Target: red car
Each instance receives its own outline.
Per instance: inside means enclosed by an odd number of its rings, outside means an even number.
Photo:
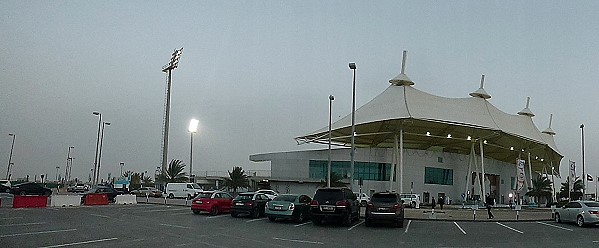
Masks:
[[[230,212],[233,197],[229,194],[225,192],[219,191],[203,191],[194,198],[192,202],[191,209],[194,214],[199,214],[203,211],[208,212],[212,215],[216,215],[220,213],[226,212]]]

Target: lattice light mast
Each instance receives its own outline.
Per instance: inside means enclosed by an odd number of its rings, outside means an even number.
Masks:
[[[166,97],[164,118],[162,148],[162,160],[161,169],[164,171],[167,165],[168,143],[169,124],[170,114],[170,101],[171,81],[172,83],[171,77],[172,71],[178,67],[179,60],[182,53],[183,48],[175,49],[172,54],[170,62],[164,66],[163,65],[162,71],[167,73],[167,83],[165,97]]]

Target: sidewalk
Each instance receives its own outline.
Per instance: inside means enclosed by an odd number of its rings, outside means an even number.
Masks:
[[[488,219],[487,208],[480,208],[476,211],[468,208],[463,209],[452,207],[447,208],[447,207],[442,210],[438,208],[433,211],[429,208],[421,208],[419,209],[405,208],[405,219],[432,220],[457,221],[501,221],[505,222],[514,221],[545,221],[552,220],[552,216],[551,209],[547,208],[525,209],[518,211],[507,208],[497,208],[491,209],[495,219]]]

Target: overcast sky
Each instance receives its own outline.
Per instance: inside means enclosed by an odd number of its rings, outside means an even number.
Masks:
[[[200,119],[200,129],[194,140],[194,171],[225,171],[239,165],[247,170],[270,169],[269,163],[252,163],[248,158],[251,154],[327,147],[315,145],[297,145],[293,138],[328,125],[328,94],[334,94],[333,119],[337,120],[351,112],[351,73],[347,62],[357,63],[357,107],[361,106],[383,91],[400,71],[402,50],[408,50],[407,73],[419,90],[446,97],[466,97],[478,88],[481,74],[486,74],[485,90],[493,97],[489,100],[502,111],[514,114],[523,109],[529,95],[535,124],[541,131],[549,127],[549,114],[554,114],[552,129],[557,132],[556,143],[563,155],[561,171],[565,177],[568,160],[581,161],[581,123],[585,123],[586,171],[598,176],[599,92],[599,22],[597,1],[550,3],[546,1],[409,1],[378,1],[374,4],[360,1],[4,1],[0,4],[0,179],[5,177],[12,138],[8,134],[15,133],[13,178],[45,174],[54,180],[57,165],[63,175],[68,147],[75,146],[73,176],[87,179],[94,160],[98,119],[92,112],[101,111],[104,121],[113,123],[105,131],[101,176],[120,172],[119,162],[125,162],[125,170],[154,172],[161,162],[161,147],[166,78],[161,69],[169,60],[174,48],[184,47],[179,67],[173,73],[169,158],[189,162],[190,138],[186,128],[191,118]]]

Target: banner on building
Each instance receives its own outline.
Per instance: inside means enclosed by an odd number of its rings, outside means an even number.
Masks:
[[[517,173],[516,171],[517,179],[517,183],[516,190],[519,191],[524,187],[525,179],[525,160],[517,160]]]
[[[569,191],[572,192],[574,184],[575,184],[576,179],[575,162],[570,160],[569,163]]]

